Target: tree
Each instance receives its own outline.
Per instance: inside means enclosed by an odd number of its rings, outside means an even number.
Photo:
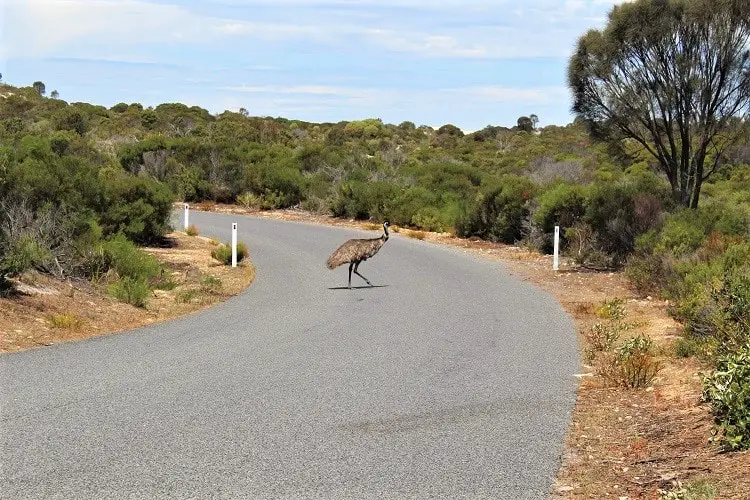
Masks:
[[[452,124],[445,124],[438,129],[438,134],[446,134],[452,136],[459,137],[463,137],[464,135],[463,131],[458,127]]]
[[[40,96],[43,96],[46,92],[46,87],[44,83],[40,81],[35,81],[32,85],[33,88],[38,92]]]
[[[50,95],[51,98],[53,99],[57,99],[59,96],[59,92],[57,90],[53,90]]]
[[[747,49],[750,38],[750,4],[745,0],[639,0],[613,7],[607,25],[602,31],[592,30],[580,38],[568,68],[568,83],[574,95],[573,111],[587,123],[593,136],[616,143],[634,142],[654,158],[669,180],[675,199],[684,206],[697,207],[702,185],[720,166],[723,153],[738,139],[743,120],[750,109],[750,54]]]
[[[529,117],[532,126],[532,130],[536,130],[539,120],[537,115],[535,114],[530,114]]]
[[[517,127],[521,130],[529,132],[533,132],[534,128],[534,124],[533,120],[529,117],[525,116],[520,116],[517,121]]]

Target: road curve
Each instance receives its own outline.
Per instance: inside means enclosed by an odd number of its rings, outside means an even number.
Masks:
[[[578,353],[572,322],[548,295],[508,275],[500,264],[453,249],[394,235],[374,258],[359,267],[376,288],[336,289],[347,284],[346,266],[330,271],[323,264],[330,253],[347,238],[367,236],[365,232],[247,217],[193,212],[190,219],[203,234],[229,240],[231,221],[238,221],[240,240],[247,243],[258,273],[255,282],[246,292],[205,312],[130,332],[0,356],[0,498],[30,498],[357,498],[547,498],[557,469],[574,402]],[[353,285],[365,284],[355,275]]]

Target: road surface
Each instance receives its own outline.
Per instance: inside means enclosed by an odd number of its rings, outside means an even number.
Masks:
[[[346,290],[347,266],[331,271],[324,266],[328,255],[349,237],[377,237],[367,232],[238,216],[191,212],[191,221],[206,235],[229,241],[231,221],[239,222],[239,239],[247,243],[257,271],[256,281],[246,292],[202,313],[129,332],[0,356],[0,497],[85,499],[164,498],[447,498],[547,498],[557,469],[573,407],[579,362],[573,324],[550,296],[509,275],[500,264],[454,249],[393,235],[377,255],[359,267],[375,286]],[[366,285],[356,275],[352,285]]]

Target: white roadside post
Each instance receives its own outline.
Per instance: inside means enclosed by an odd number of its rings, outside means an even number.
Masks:
[[[237,264],[237,223],[232,223],[232,238],[231,242],[232,248],[232,257],[231,266],[236,268]]]
[[[184,205],[184,227],[186,231],[189,226],[189,206],[186,202]]]
[[[554,246],[553,269],[554,271],[558,271],[559,267],[559,230],[560,230],[559,226],[555,226],[554,231]]]

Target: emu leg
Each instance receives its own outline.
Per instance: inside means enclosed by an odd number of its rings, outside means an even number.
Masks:
[[[348,288],[351,289],[351,277],[354,264],[352,261],[349,266],[349,273]]]
[[[369,286],[373,286],[369,280],[358,272],[358,270],[357,270],[360,263],[358,262],[354,265],[354,269],[353,272],[359,276],[366,281],[366,282]]]

